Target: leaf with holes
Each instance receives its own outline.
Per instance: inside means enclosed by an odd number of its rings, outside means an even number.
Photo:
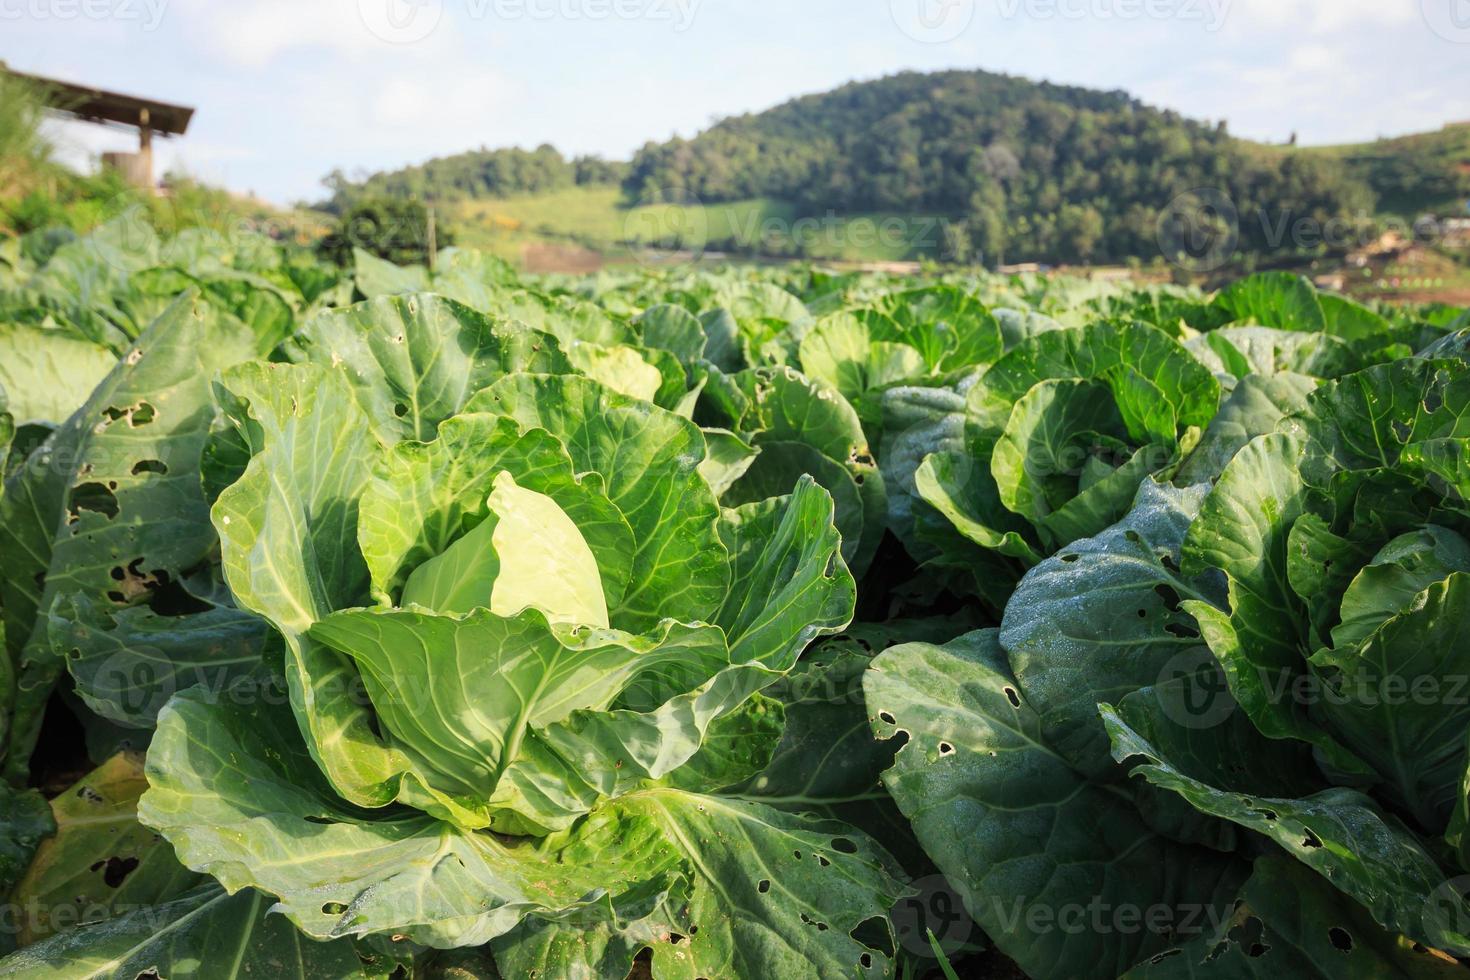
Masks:
[[[118,610],[146,606],[162,616],[186,618],[213,605],[189,594],[185,576],[213,560],[217,541],[199,479],[201,456],[213,414],[209,383],[214,371],[253,356],[255,340],[247,328],[187,293],[147,330],[80,409],[42,445],[11,478],[0,506],[0,547],[7,556],[0,583],[8,655],[16,671],[15,715],[4,769],[13,780],[23,773],[38,731],[42,709],[64,662],[50,644],[46,616],[60,597],[76,594]],[[161,632],[155,639],[166,648],[169,638]]]
[[[43,842],[24,878],[17,884],[11,899],[17,906],[38,912],[20,921],[19,942],[24,947],[71,928],[113,918],[132,909],[170,902],[201,884],[200,876],[179,864],[170,845],[137,822],[137,801],[147,787],[140,753],[119,753],[50,802],[57,833]]]

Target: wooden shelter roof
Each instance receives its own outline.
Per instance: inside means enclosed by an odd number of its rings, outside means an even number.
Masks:
[[[118,124],[148,129],[163,136],[182,135],[187,130],[195,110],[189,107],[15,71],[0,61],[0,71],[33,83],[44,90],[52,108],[84,121]]]

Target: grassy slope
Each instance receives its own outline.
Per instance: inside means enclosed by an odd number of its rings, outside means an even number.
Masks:
[[[733,239],[743,244],[768,238],[788,239],[794,230],[808,241],[811,257],[875,261],[897,261],[934,253],[940,245],[938,221],[923,217],[884,215],[854,215],[797,225],[797,212],[783,202],[761,199],[700,207],[661,205],[625,208],[620,191],[613,187],[575,187],[541,195],[459,203],[452,217],[460,243],[489,249],[514,260],[527,245],[547,242],[582,245],[603,253],[617,253],[633,243],[652,243],[676,237],[717,250]]]
[[[1380,184],[1392,172],[1407,168],[1420,168],[1428,172],[1452,172],[1458,168],[1470,180],[1470,124],[1448,125],[1440,130],[1365,143],[1296,148],[1263,145],[1264,149],[1280,152],[1298,152],[1331,157],[1343,161],[1356,175],[1374,185]],[[1420,193],[1381,196],[1379,203],[1380,211],[1411,219],[1426,212],[1441,214],[1465,214],[1466,201],[1462,197]]]

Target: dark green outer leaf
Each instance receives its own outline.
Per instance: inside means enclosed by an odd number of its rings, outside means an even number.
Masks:
[[[162,616],[143,605],[121,609],[79,593],[57,598],[48,620],[49,642],[58,655],[65,656],[78,693],[92,711],[113,722],[132,729],[151,729],[158,711],[174,693],[200,683],[216,691],[226,689],[234,679],[264,666],[263,651],[269,635],[269,625],[249,612],[219,606],[184,616]]]
[[[1299,701],[1289,696],[1293,684],[1306,673],[1311,618],[1290,587],[1289,542],[1293,524],[1307,512],[1307,491],[1297,468],[1302,460],[1302,443],[1290,436],[1278,433],[1256,439],[1236,455],[1206,499],[1184,542],[1182,569],[1188,575],[1205,575],[1210,567],[1224,573],[1229,582],[1228,606],[1186,599],[1182,608],[1195,618],[1208,645],[1224,667],[1233,696],[1267,738],[1299,738],[1317,746],[1340,771],[1364,773],[1366,767],[1327,732],[1311,721]]]
[[[1376,366],[1320,387],[1309,399],[1308,409],[1283,425],[1283,431],[1302,440],[1301,476],[1311,487],[1332,491],[1340,501],[1353,492],[1365,476],[1380,468],[1393,468],[1398,464],[1405,447],[1434,440],[1470,438],[1470,375],[1461,361],[1408,359]]]
[[[926,507],[915,485],[915,474],[927,456],[942,452],[965,452],[965,418],[966,396],[954,390],[943,388],[900,387],[883,393],[884,434],[878,454],[887,491],[889,528],[912,550],[915,546],[916,509]]]
[[[1182,771],[1123,720],[1111,705],[1102,705],[1102,716],[1113,742],[1113,755],[1120,763],[1140,756],[1144,762],[1133,769],[1133,775],[1180,795],[1201,812],[1232,821],[1272,839],[1288,853],[1326,877],[1336,887],[1362,904],[1382,927],[1459,955],[1470,953],[1470,935],[1465,934],[1470,908],[1457,894],[1461,908],[1444,909],[1435,900],[1448,878],[1411,831],[1359,792],[1337,788],[1298,798],[1263,797],[1221,790]]]
[[[873,737],[862,690],[863,677],[873,657],[845,634],[816,648],[790,675],[765,691],[784,705],[785,727],[773,755],[759,773],[728,791],[729,795],[793,812],[806,812],[849,823],[879,840],[913,873],[928,865],[905,820],[881,783],[882,772],[891,766],[897,746]]]
[[[1454,805],[1467,764],[1466,733],[1470,728],[1470,699],[1464,695],[1470,672],[1470,574],[1460,572],[1430,586],[1400,615],[1388,621],[1354,651],[1331,660],[1340,669],[1330,673],[1318,715],[1352,751],[1374,768],[1385,781],[1385,791],[1429,832],[1443,828]]]
[[[1160,909],[1168,926],[1186,932],[1225,914],[1247,869],[1237,860],[1203,848],[1182,846],[1158,836],[1141,819],[1130,794],[1088,782],[1048,745],[1039,720],[1007,669],[996,631],[981,631],[941,647],[914,643],[890,649],[876,659],[863,684],[876,735],[885,739],[902,732],[910,736],[884,780],[926,851],[997,946],[1031,976],[1112,978],[1173,942],[1150,928],[1109,928],[1123,910]],[[1101,910],[1103,927],[1093,927],[1090,910]]]
[[[24,875],[39,844],[56,829],[49,806],[38,791],[27,789],[16,789],[0,781],[0,895],[8,896],[15,885]]]
[[[1126,980],[1341,980],[1450,980],[1464,975],[1462,966],[1442,954],[1436,954],[1380,928],[1365,911],[1299,863],[1276,855],[1257,858],[1252,876],[1241,891],[1238,908],[1218,933],[1202,935],[1175,950],[1165,951],[1127,974]]]
[[[56,431],[10,481],[0,505],[0,550],[8,556],[0,581],[9,655],[19,666],[15,728],[5,770],[11,780],[23,778],[43,706],[63,663],[50,648],[42,619],[58,596],[78,592],[98,602],[132,605],[151,599],[153,592],[209,559],[216,541],[198,476],[201,454],[213,413],[208,384],[215,371],[253,355],[254,339],[244,326],[223,316],[193,295],[185,294],[156,321],[68,423]]]
[[[999,636],[1015,676],[1045,734],[1047,743],[1081,772],[1095,779],[1108,779],[1114,768],[1105,731],[1097,719],[1096,704],[1115,700],[1159,680],[1169,663],[1187,659],[1203,646],[1194,623],[1178,604],[1185,597],[1220,603],[1223,598],[1207,576],[1185,576],[1178,571],[1181,544],[1205,497],[1207,487],[1183,489],[1146,480],[1139,489],[1133,510],[1121,522],[1093,538],[1078,540],[1033,568],[1021,582],[1006,609]]]
[[[13,416],[10,412],[8,397],[3,385],[0,385],[0,497],[3,497],[4,490],[3,477],[10,472],[9,457],[13,440],[15,435],[15,424]]]
[[[789,814],[758,804],[710,796],[651,791],[624,798],[594,816],[568,840],[561,861],[595,863],[625,848],[609,839],[646,824],[664,837],[666,853],[685,865],[686,902],[664,902],[650,914],[616,926],[567,920],[563,923],[534,921],[493,944],[501,969],[513,976],[581,976],[621,980],[639,946],[653,947],[652,976],[657,980],[683,980],[698,977],[891,977],[893,964],[887,955],[850,935],[863,923],[882,916],[906,890],[893,876],[892,861],[881,848],[845,824]]]
[[[1317,385],[1317,381],[1298,374],[1281,373],[1267,376],[1253,374],[1242,378],[1207,428],[1202,439],[1175,475],[1175,482],[1181,485],[1212,481],[1218,477],[1235,454],[1254,438],[1274,432],[1282,419],[1304,408],[1308,397]]]

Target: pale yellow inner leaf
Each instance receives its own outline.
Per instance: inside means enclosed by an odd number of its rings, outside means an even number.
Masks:
[[[595,344],[584,342],[573,346],[568,355],[575,366],[586,375],[620,393],[646,401],[652,401],[662,384],[662,376],[658,369],[643,358],[637,350],[626,346],[605,347]]]
[[[507,471],[496,476],[488,507],[499,517],[491,539],[501,565],[491,593],[491,611],[500,616],[512,616],[528,606],[541,610],[551,622],[609,627],[608,613],[596,559],[577,526],[551,497],[519,487]]]

